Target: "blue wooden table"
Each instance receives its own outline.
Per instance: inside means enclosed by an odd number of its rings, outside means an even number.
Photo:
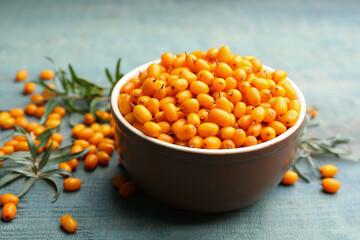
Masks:
[[[122,70],[126,72],[139,65],[159,57],[163,52],[170,51],[174,53],[229,45],[236,54],[256,56],[266,65],[287,70],[290,76],[302,90],[309,104],[319,106],[321,128],[315,131],[314,135],[328,136],[340,133],[345,136],[352,136],[356,139],[351,145],[354,152],[359,154],[360,116],[359,74],[360,58],[360,4],[357,0],[341,1],[213,1],[145,1],[38,1],[14,0],[0,2],[0,110],[26,105],[29,98],[21,94],[22,84],[13,82],[14,73],[21,68],[27,69],[34,79],[42,69],[52,67],[42,56],[51,56],[64,66],[71,61],[79,74],[100,83],[105,83],[104,67],[113,67],[118,56],[123,58]],[[16,218],[10,223],[0,222],[0,239],[318,239],[360,239],[360,191],[359,164],[324,158],[319,163],[334,163],[340,168],[337,177],[342,183],[341,190],[335,195],[324,194],[321,190],[320,179],[314,176],[307,164],[301,166],[305,174],[312,179],[310,184],[300,181],[292,187],[279,186],[274,189],[262,200],[241,210],[222,214],[195,214],[174,209],[157,202],[140,191],[130,199],[121,199],[111,184],[111,177],[124,171],[119,167],[117,160],[118,154],[114,154],[110,164],[93,172],[84,171],[82,161],[75,175],[85,182],[81,190],[75,193],[62,193],[58,201],[51,205],[53,189],[43,182],[38,182],[20,202]],[[60,228],[59,219],[64,214],[70,214],[77,220],[81,231],[68,235]],[[0,192],[16,192],[22,182],[8,186]],[[70,143],[70,128],[63,128],[61,132]]]

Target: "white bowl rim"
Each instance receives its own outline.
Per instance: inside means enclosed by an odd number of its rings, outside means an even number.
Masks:
[[[300,102],[301,108],[297,122],[293,126],[289,128],[282,134],[278,136],[271,140],[252,146],[230,149],[202,149],[179,146],[179,145],[168,143],[148,136],[138,130],[126,121],[120,112],[118,106],[118,100],[122,86],[130,80],[131,78],[138,77],[139,73],[147,69],[148,66],[153,63],[159,63],[162,61],[158,58],[157,60],[146,63],[135,68],[123,76],[117,83],[113,89],[111,96],[111,107],[113,112],[121,123],[128,128],[128,130],[135,134],[139,137],[158,145],[175,150],[184,152],[200,154],[207,155],[232,155],[236,154],[247,153],[259,150],[269,147],[278,143],[289,137],[291,135],[300,127],[305,118],[306,112],[306,104],[304,96],[300,90],[293,81],[287,78],[296,92],[297,98]],[[267,70],[273,72],[273,69],[265,65],[262,66]]]

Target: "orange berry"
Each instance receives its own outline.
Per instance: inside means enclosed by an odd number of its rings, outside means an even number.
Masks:
[[[22,141],[20,142],[18,142],[15,146],[14,145],[15,151],[29,151],[29,149],[28,142],[26,141]]]
[[[276,113],[274,109],[270,108],[266,108],[265,111],[265,115],[263,119],[263,122],[268,123],[274,121],[276,117]]]
[[[226,79],[226,78],[231,76],[233,75],[233,71],[231,67],[225,63],[224,62],[220,62],[215,68],[215,71],[216,75],[222,78]]]
[[[254,87],[251,87],[246,90],[246,96],[249,103],[253,106],[258,106],[261,102],[261,97],[258,89]]]
[[[48,120],[51,119],[61,120],[62,117],[61,116],[59,113],[50,113],[47,118]]]
[[[16,205],[14,206],[17,206],[19,199],[16,195],[5,193],[0,196],[0,202],[2,206],[4,206],[8,203],[12,203]]]
[[[193,137],[189,140],[188,145],[191,148],[203,148],[203,138],[199,136],[195,136]]]
[[[256,137],[252,136],[247,136],[245,140],[244,145],[245,147],[250,146],[256,145],[257,144],[257,140]]]
[[[53,79],[55,75],[53,71],[51,70],[42,70],[40,73],[40,78],[44,80],[49,80]]]
[[[90,143],[86,140],[82,139],[78,139],[73,142],[73,146],[78,145],[82,147],[84,149],[88,148],[90,145]],[[80,151],[82,151],[81,149]]]
[[[37,118],[41,118],[44,114],[45,110],[45,108],[43,105],[42,107],[38,107],[36,110],[35,114]]]
[[[79,124],[75,125],[72,129],[72,136],[74,136],[74,137],[78,138],[80,132],[86,128],[87,127],[83,124]]]
[[[69,215],[63,215],[60,220],[60,222],[63,228],[68,232],[72,233],[76,231],[77,229],[77,225],[78,225],[74,218]]]
[[[57,143],[61,143],[63,139],[63,137],[60,133],[56,132],[54,134],[53,132],[53,137],[54,141],[59,142]]]
[[[221,62],[228,63],[231,58],[231,49],[227,46],[223,46],[219,49],[216,59],[219,61],[217,62]]]
[[[148,109],[145,106],[141,105],[136,105],[133,110],[133,113],[137,121],[144,124],[146,122],[150,121],[152,119],[152,115]]]
[[[338,170],[336,166],[329,164],[322,166],[320,170],[321,174],[322,177],[326,178],[330,178],[335,176]]]
[[[73,153],[77,153],[82,151],[85,149],[80,145],[73,145],[70,152]]]
[[[24,117],[17,117],[15,121],[15,125],[16,124],[21,127],[23,128],[27,128],[26,127],[28,123],[28,120]]]
[[[296,172],[289,170],[288,170],[281,181],[282,184],[291,185],[297,182],[298,178],[298,174]]]
[[[61,117],[64,117],[66,114],[66,110],[65,108],[60,106],[56,106],[53,110],[53,113],[57,113],[61,115]]]
[[[28,73],[27,71],[22,69],[23,70],[20,70],[17,72],[15,77],[16,81],[20,82],[26,80],[27,76],[28,78]]]
[[[220,148],[221,149],[232,149],[236,148],[236,146],[234,142],[235,141],[233,141],[229,139],[227,140],[222,141]]]
[[[220,139],[216,137],[211,136],[206,138],[205,138],[203,142],[203,145],[204,149],[220,149],[221,145],[221,141]]]
[[[252,136],[257,137],[259,136],[262,130],[262,126],[261,124],[256,122],[249,126],[248,131],[248,135]]]
[[[315,118],[318,114],[318,111],[317,110],[313,110],[312,112],[311,110],[310,116],[311,114],[311,118]]]
[[[61,124],[61,120],[57,119],[50,119],[45,122],[45,126],[47,126],[49,128],[54,128],[60,125]]]
[[[93,124],[96,120],[96,118],[93,114],[92,116],[92,113],[86,113],[84,116],[84,120],[85,124],[89,125]]]
[[[236,130],[233,134],[232,140],[234,141],[236,147],[242,147],[244,145],[246,138],[246,134],[244,130],[242,129],[236,129]]]
[[[96,155],[100,164],[104,165],[108,164],[109,160],[110,162],[110,158],[109,154],[103,151],[99,151]]]
[[[114,187],[118,189],[124,184],[127,182],[125,177],[119,174],[117,175],[115,175],[112,180]]]
[[[172,53],[168,52],[167,52],[163,54],[162,54],[161,58],[161,62],[165,67],[169,68],[172,64],[173,60],[174,62],[175,57]]]
[[[163,110],[165,118],[170,122],[173,122],[177,120],[178,118],[177,110],[174,104],[170,103],[166,103],[168,104],[164,105]]]
[[[131,181],[124,183],[121,187],[120,185],[119,191],[119,195],[120,193],[121,197],[125,198],[129,197],[134,194],[134,193],[136,189],[136,185],[132,182]]]
[[[15,217],[16,213],[16,205],[13,203],[8,203],[4,205],[2,211],[2,217],[3,221],[7,221],[6,222],[10,221]]]
[[[44,127],[40,125],[38,126],[35,128],[34,128],[33,132],[35,135],[39,135],[45,131],[45,127]]]
[[[147,135],[151,137],[156,137],[160,134],[162,130],[159,124],[158,124],[154,122],[147,122],[143,125],[144,133]]]
[[[104,134],[101,132],[96,132],[91,136],[93,137],[90,137],[88,142],[89,142],[90,144],[97,145],[104,139]]]
[[[290,127],[294,125],[297,121],[299,116],[299,113],[297,111],[293,110],[288,110],[290,111],[286,112],[282,118],[282,122],[288,127]]]
[[[97,167],[98,161],[98,157],[94,153],[90,153],[92,154],[87,155],[84,161],[84,166],[86,170],[93,170]]]
[[[274,71],[272,75],[273,77],[273,79],[276,83],[280,81],[281,80],[285,79],[287,77],[287,73],[283,70],[278,70]]]
[[[72,172],[72,170],[70,166],[70,165],[65,162],[63,162],[59,164],[58,167],[60,169],[66,170],[70,172]],[[68,177],[68,175],[64,174],[63,175],[64,177]]]
[[[43,98],[44,98],[42,95],[38,94],[33,94],[30,99],[31,101],[32,102],[37,105],[39,106],[44,104]]]
[[[71,167],[72,171],[75,171],[77,168],[79,164],[78,160],[76,159],[72,159],[66,162],[66,163]]]
[[[113,144],[106,142],[101,142],[98,146],[98,150],[101,151],[105,152],[110,155],[111,155],[115,149],[115,148],[114,144]]]
[[[188,140],[195,136],[197,131],[196,127],[194,125],[190,124],[186,124],[186,125],[181,126],[178,130],[176,134],[176,137],[181,140]]]
[[[339,181],[333,178],[324,178],[322,182],[322,186],[324,191],[328,193],[335,193],[339,190],[341,185]]]
[[[64,185],[64,189],[67,191],[75,191],[79,190],[82,184],[81,180],[77,178],[71,177],[73,178],[69,178],[65,179],[63,185]]]
[[[186,114],[195,113],[199,111],[200,105],[196,98],[189,98],[191,99],[186,99],[180,106],[181,111],[185,113]],[[165,108],[164,110],[164,111],[166,115]]]
[[[24,84],[23,93],[27,95],[32,93],[34,92],[36,88],[36,84],[32,82],[27,82]]]
[[[218,134],[219,130],[219,126],[215,123],[209,122],[205,122],[207,123],[202,123],[198,128],[198,135],[204,138],[212,136],[216,136]]]
[[[209,116],[209,121],[217,124],[218,126],[223,127],[228,127],[230,123],[230,117],[229,113],[221,109],[217,108],[214,108],[210,111]]]
[[[276,137],[276,131],[271,127],[266,127],[261,130],[260,136],[263,141],[268,141]]]
[[[90,128],[84,128],[84,129],[80,131],[77,135],[78,138],[81,139],[88,140],[94,135],[94,131]]]
[[[190,88],[189,88],[192,93],[196,95],[203,93],[207,94],[209,91],[209,86],[203,82],[199,81],[194,81],[190,84]]]
[[[286,113],[287,113],[288,109],[287,102],[286,103],[285,98],[281,97],[277,97],[274,101],[273,108],[275,111],[277,115],[282,115]]]
[[[174,138],[167,134],[161,133],[157,136],[157,139],[168,143],[173,143],[175,142]]]
[[[13,153],[15,150],[14,146],[4,146],[0,148],[0,151],[4,153],[6,155]]]

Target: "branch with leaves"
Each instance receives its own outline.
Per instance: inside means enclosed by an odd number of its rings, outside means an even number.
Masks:
[[[29,151],[19,151],[8,155],[0,156],[0,162],[6,162],[7,166],[0,167],[0,172],[6,172],[6,174],[0,178],[0,189],[6,185],[15,181],[21,178],[26,178],[25,185],[17,195],[19,198],[25,195],[29,191],[36,181],[43,180],[55,187],[56,193],[51,202],[55,202],[58,198],[60,194],[60,189],[55,177],[60,177],[63,175],[73,176],[73,173],[63,169],[58,169],[57,165],[62,162],[65,162],[72,159],[81,157],[89,151],[89,149],[74,153],[70,153],[72,145],[53,150],[52,149],[53,141],[52,136],[54,132],[58,130],[57,128],[49,128],[39,135],[34,140],[33,136],[27,134],[26,130],[19,126],[15,126],[16,132],[12,133],[1,140],[16,136],[22,136],[26,138],[29,147]],[[47,150],[42,153],[43,154],[38,155],[38,150],[46,145],[50,139],[51,143]],[[35,140],[39,141],[39,143],[36,147]]]

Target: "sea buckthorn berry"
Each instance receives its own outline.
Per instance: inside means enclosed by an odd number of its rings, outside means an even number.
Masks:
[[[77,138],[78,138],[79,133],[87,127],[83,124],[79,124],[75,125],[72,129],[72,135]]]
[[[54,119],[61,120],[62,117],[61,116],[59,113],[50,113],[47,118],[48,119]]]
[[[165,67],[169,68],[172,64],[175,58],[175,57],[172,53],[168,52],[167,52],[163,54],[162,54],[161,58],[161,62]]]
[[[251,125],[250,125],[248,129],[248,135],[252,136],[257,137],[259,136],[262,130],[262,125],[259,123],[255,123]]]
[[[212,87],[214,91],[221,91],[225,89],[226,85],[226,83],[224,79],[222,78],[215,78],[213,82],[212,83]]]
[[[237,86],[238,90],[243,94],[246,94],[247,90],[251,88],[251,84],[249,82],[245,81],[241,81]]]
[[[242,129],[236,129],[236,130],[233,134],[232,140],[234,141],[236,147],[238,148],[243,146],[245,142],[246,138],[246,134],[244,130]]]
[[[229,140],[226,140],[222,141],[220,148],[221,149],[232,149],[236,148],[234,141],[227,139]]]
[[[84,123],[88,125],[90,125],[96,121],[96,117],[91,113],[86,113],[84,116]]]
[[[151,137],[157,137],[161,132],[161,128],[158,123],[152,122],[146,122],[143,127],[144,131],[145,134]],[[99,149],[100,151],[100,148]]]
[[[39,94],[36,94],[32,95],[30,99],[31,101],[32,102],[39,106],[43,105],[44,103],[43,98],[45,98],[41,95]]]
[[[35,114],[37,118],[41,118],[44,114],[45,111],[45,107],[43,106],[39,107],[36,109],[36,110]]]
[[[110,162],[110,157],[108,153],[103,151],[99,151],[96,155],[98,160],[101,165],[105,165],[108,164],[109,160]]]
[[[196,127],[198,127],[201,123],[201,121],[199,115],[196,113],[191,113],[187,116],[187,120],[186,118],[188,124],[191,124],[195,126]]]
[[[274,129],[271,127],[266,127],[261,130],[260,136],[263,141],[268,141],[276,137],[276,133]]]
[[[90,128],[84,128],[84,129],[80,131],[77,135],[78,138],[81,139],[88,140],[94,135],[94,131]]]
[[[159,100],[160,100],[166,97],[167,93],[167,90],[164,84],[157,86],[155,92],[153,93],[153,97]]]
[[[263,122],[268,123],[274,121],[276,117],[276,113],[275,110],[274,110],[271,108],[266,108],[265,111],[265,115],[263,121]]]
[[[210,71],[211,69],[211,68],[207,61],[206,61],[202,59],[196,59],[194,63],[193,69],[198,72],[198,71],[205,70]]]
[[[171,103],[175,105],[176,104],[176,100],[174,96],[168,96],[160,100],[160,110],[163,110],[163,108],[167,103]]]
[[[40,125],[38,126],[35,128],[34,128],[32,132],[36,135],[39,135],[45,131],[45,127],[44,127]]]
[[[159,112],[159,109],[160,105],[159,100],[155,98],[151,98],[148,103],[146,107],[152,115],[152,116],[156,116],[154,115]]]
[[[209,122],[205,122],[207,123],[202,123],[198,128],[198,132],[199,136],[203,137],[204,138],[212,136],[216,136],[218,134],[219,130],[219,126],[215,123]]]
[[[268,126],[273,128],[275,131],[277,136],[282,134],[283,133],[287,130],[287,127],[281,122],[277,121],[273,121],[269,123]]]
[[[171,125],[171,132],[175,135],[176,135],[179,128],[184,125],[187,124],[186,120],[184,119],[180,119],[176,121]]]
[[[288,104],[288,110],[294,110],[298,112],[300,112],[301,108],[301,104],[300,104],[299,100],[295,99],[293,100],[291,100]]]
[[[138,122],[143,123],[150,121],[152,119],[152,115],[148,109],[145,106],[141,105],[136,105],[133,110],[133,113],[135,117]]]
[[[25,70],[22,69],[18,71],[15,76],[15,80],[19,82],[21,82],[25,80],[26,80],[26,79],[28,76],[28,72]]]
[[[32,93],[34,92],[36,88],[36,84],[32,82],[27,82],[24,84],[23,93],[27,95]]]
[[[239,119],[237,123],[238,123],[238,126],[242,129],[247,130],[254,121],[254,120],[251,115],[245,115],[243,116]]]
[[[177,110],[174,104],[170,103],[168,103],[163,106],[163,110],[165,118],[170,122],[173,122],[177,120],[178,118]]]
[[[184,67],[186,66],[186,60],[185,62],[186,56],[179,56],[177,57],[176,57],[172,63],[172,66],[173,68]]]
[[[208,120],[209,110],[205,109],[200,109],[197,114],[198,114],[202,123],[207,122]]]
[[[282,118],[282,122],[288,127],[290,127],[294,125],[297,121],[299,116],[299,113],[297,111],[293,110],[289,110]]]
[[[209,62],[214,62],[216,59],[219,51],[220,50],[216,48],[212,48],[208,50],[207,53],[206,57]]]
[[[318,111],[316,110],[314,110],[310,112],[311,118],[315,118],[318,114]]]
[[[16,124],[16,120],[14,118],[10,117],[8,118],[3,120],[1,125],[3,129],[9,129],[14,127],[14,124]]]
[[[20,108],[14,108],[12,109],[11,109],[9,113],[10,113],[11,117],[15,118],[24,116],[24,110]]]
[[[253,87],[246,89],[246,96],[249,103],[253,106],[258,106],[261,102],[261,97],[258,89],[254,87]]]
[[[215,68],[215,71],[216,75],[222,78],[224,78],[224,79],[233,75],[233,71],[231,67],[225,63],[223,62],[219,63]]]
[[[201,94],[198,94],[196,98],[201,106],[208,109],[211,109],[215,103],[215,101],[213,97],[209,95],[204,93],[199,93]]]
[[[235,104],[233,112],[236,118],[240,118],[245,115],[246,111],[246,104],[243,102],[239,102]]]
[[[206,137],[203,141],[203,145],[204,149],[220,149],[221,145],[221,141],[220,139],[216,137],[210,136],[211,137]]]
[[[286,71],[282,70],[277,70],[273,72],[272,77],[273,75],[273,80],[277,83],[281,80],[285,79],[287,76],[287,75]]]
[[[191,99],[186,99],[180,106],[181,111],[185,113],[186,114],[195,113],[199,111],[200,105],[196,98],[189,98]]]
[[[246,111],[245,114],[247,115],[251,115],[252,111],[254,110],[254,106],[250,105],[246,107]]]
[[[258,89],[260,91],[264,89],[268,89],[269,88],[269,84],[267,80],[262,78],[256,78],[252,81],[252,85]]]
[[[119,189],[123,184],[127,182],[125,177],[119,174],[117,175],[115,175],[112,179],[113,184],[116,189]]]
[[[50,119],[45,122],[45,126],[49,127],[50,128],[54,128],[60,125],[61,124],[61,120],[55,119]]]
[[[65,162],[63,162],[59,164],[58,167],[60,169],[66,170],[70,172],[72,172],[72,170],[70,166],[70,165]],[[63,173],[63,177],[68,177],[68,175],[64,174]]]
[[[92,137],[89,138],[89,144],[98,145],[104,138],[104,134],[101,132],[95,132]],[[84,148],[86,148],[85,146]]]
[[[231,113],[231,104],[227,98],[225,97],[220,97],[216,99],[216,108],[222,109],[223,110],[227,112],[227,113]]]
[[[66,180],[65,178],[63,185],[64,185],[64,189],[67,191],[76,191],[80,189],[82,184],[81,180],[77,178],[67,178]]]
[[[151,96],[156,90],[156,80],[157,82],[156,78],[149,78],[151,77],[147,78],[144,82],[142,86],[142,91],[144,95]]]
[[[53,79],[55,75],[53,71],[51,70],[44,70],[40,72],[40,78],[44,80],[49,80]]]
[[[97,110],[96,113],[96,115],[103,119],[110,120],[110,114],[106,111]]]
[[[257,140],[256,137],[252,136],[247,136],[245,140],[244,145],[245,147],[250,146],[256,145],[257,144]]]
[[[98,123],[95,123],[91,124],[90,128],[95,132],[99,131],[100,129],[100,124]]]
[[[97,167],[98,163],[98,159],[97,155],[94,154],[94,153],[90,153],[92,154],[87,155],[84,161],[84,166],[86,170],[93,170]]]
[[[272,93],[274,97],[278,97],[279,96],[284,97],[286,92],[284,87],[280,86],[276,86],[272,91]]]
[[[63,137],[60,133],[56,132],[54,134],[53,132],[53,137],[54,141],[59,142],[57,143],[61,143],[63,139]]]
[[[291,85],[290,83],[286,83],[281,85],[285,90],[286,91],[285,96],[286,97],[291,100],[295,99],[297,96],[297,95],[294,89]]]
[[[135,85],[134,83],[129,81],[130,82],[125,83],[122,87],[120,93],[122,94],[126,93],[124,94],[130,94],[132,91],[133,90],[135,89]]]
[[[9,222],[10,221],[15,217],[16,213],[16,205],[13,203],[8,203],[4,205],[2,211],[2,217],[3,221]]]
[[[196,127],[194,125],[190,124],[187,124],[180,127],[179,128],[176,134],[176,137],[181,140],[188,140],[195,136],[197,131]]]
[[[233,68],[231,69],[235,69],[234,70],[239,68],[241,67],[242,57],[239,55],[233,55],[229,61],[228,62],[229,66]]]
[[[14,206],[17,206],[19,199],[16,195],[5,193],[0,196],[0,202],[2,206],[4,206],[8,203],[12,203],[16,205]]]
[[[83,145],[79,145],[75,144],[77,145],[73,145],[70,152],[73,153],[77,153],[82,151],[85,149],[81,146]]]
[[[10,141],[5,142],[4,146],[11,146],[15,147],[15,146],[19,141],[12,139],[13,140],[8,140]],[[2,156],[1,154],[0,156]]]
[[[63,228],[68,232],[72,233],[76,231],[77,229],[78,224],[77,223],[74,218],[73,218],[69,215],[63,215],[60,220],[60,222]]]
[[[253,59],[249,61],[251,62],[253,67],[252,68],[253,73],[257,73],[262,69],[262,65],[261,61],[256,58]]]
[[[288,185],[292,185],[297,182],[298,178],[298,174],[296,172],[289,170],[288,170],[281,181],[282,184]]]
[[[206,94],[209,92],[209,86],[203,82],[201,81],[194,81],[190,84],[190,88],[189,88],[192,93],[196,95],[203,93]]]
[[[200,50],[195,50],[192,54],[198,58],[205,59],[206,59],[207,55],[207,52]]]
[[[326,178],[330,178],[335,176],[338,170],[336,166],[329,164],[322,166],[320,170],[321,174],[322,177]]]
[[[119,193],[121,196],[121,197],[125,198],[129,197],[134,194],[134,193],[136,189],[136,185],[132,182],[131,181],[124,183],[119,189]]]
[[[167,134],[164,134],[162,133],[158,135],[157,138],[158,140],[173,144],[175,141],[173,137]]]
[[[17,125],[23,128],[27,128],[26,127],[28,123],[28,120],[24,117],[17,117],[15,123]]]
[[[281,97],[277,97],[274,101],[273,108],[275,111],[277,115],[282,115],[286,113],[287,113],[288,109],[288,106],[286,100],[285,102],[285,98]]]
[[[211,86],[213,81],[214,81],[214,77],[213,75],[210,71],[206,70],[202,70],[198,72],[197,76],[198,80],[199,80],[208,85],[209,86]],[[193,80],[194,81],[197,79]]]
[[[259,123],[263,121],[265,117],[266,113],[265,109],[263,107],[259,106],[260,107],[256,107],[251,113],[252,118],[257,122]]]
[[[4,146],[0,148],[0,151],[4,153],[6,155],[13,153],[15,150],[14,146]]]
[[[104,137],[110,137],[112,135],[113,129],[108,124],[105,124],[101,125],[101,126],[99,130],[99,132],[103,133]]]
[[[71,167],[72,171],[75,171],[77,168],[79,164],[78,160],[76,159],[72,159],[66,162],[66,163]]]
[[[176,94],[175,98],[177,103],[181,104],[182,103],[187,99],[189,99],[193,97],[193,95],[190,90],[186,90],[182,91]]]
[[[14,146],[16,152],[17,151],[29,151],[29,146],[27,141],[23,141],[19,142]]]
[[[132,90],[129,96],[130,96],[130,102],[134,104],[136,104],[138,100],[142,95],[143,97],[143,94],[142,89],[138,88],[133,90]]]
[[[335,193],[339,190],[341,185],[339,181],[333,178],[324,178],[322,182],[323,191],[327,192],[328,193]]]
[[[227,93],[227,99],[234,104],[236,104],[242,100],[242,95],[240,91],[236,89],[230,89]]]
[[[218,108],[214,108],[210,111],[209,116],[208,120],[214,123],[221,127],[228,127],[230,123],[230,116],[228,112],[223,110],[223,109]]]
[[[166,134],[168,134],[171,130],[170,131],[171,126],[169,122],[165,121],[160,121],[162,122],[158,122],[158,126],[159,125],[161,129],[161,133]]]
[[[222,46],[219,50],[216,58],[218,62],[222,62],[226,63],[230,61],[231,57],[231,49],[227,46]]]
[[[220,135],[219,135],[222,140],[225,140],[232,139],[234,134],[236,130],[235,128],[231,127],[224,127],[220,129]]]
[[[203,148],[203,138],[199,136],[195,136],[193,137],[189,140],[188,145],[191,148]]]
[[[235,69],[233,73],[233,77],[240,83],[240,82],[244,82],[246,80],[247,76],[247,74],[245,70],[241,68],[236,68],[238,69]],[[239,89],[239,84],[237,85],[238,87]]]
[[[53,113],[57,113],[61,115],[61,117],[64,117],[66,114],[66,109],[63,107],[61,106],[57,106],[53,109]]]
[[[182,78],[180,78],[175,80],[170,84],[170,88],[174,90],[175,92],[176,93],[186,90],[189,84],[187,80]]]

